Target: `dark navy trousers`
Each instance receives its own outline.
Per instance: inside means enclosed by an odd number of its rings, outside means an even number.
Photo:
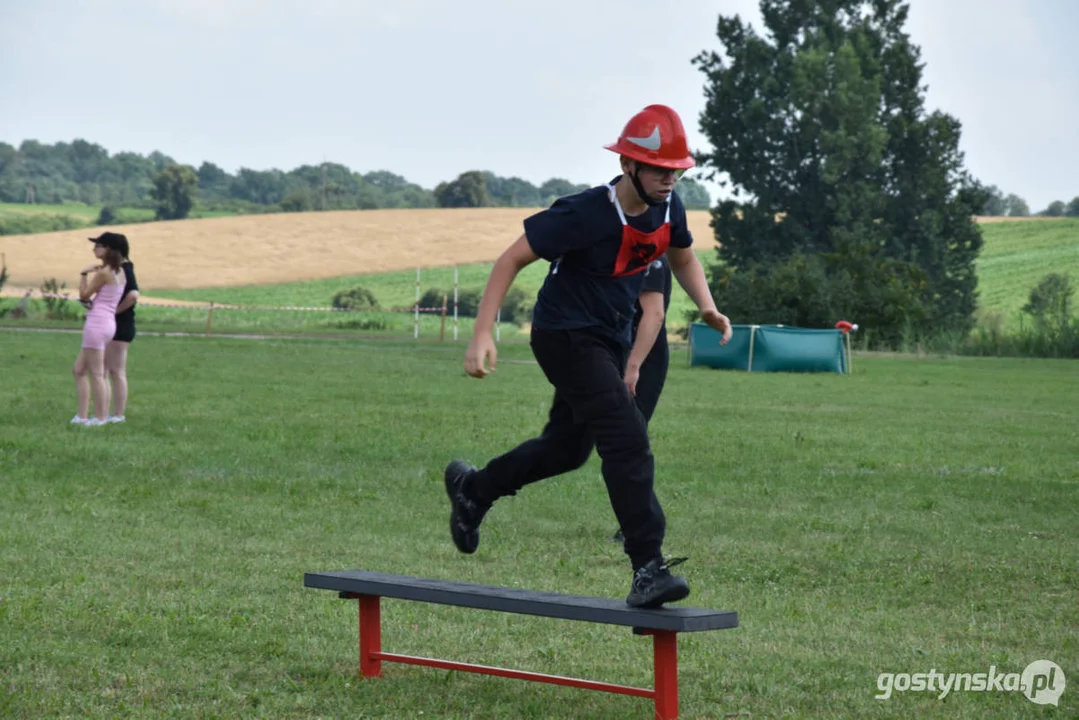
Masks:
[[[667,354],[663,337],[662,370],[657,388],[654,382],[661,365],[654,363],[639,408],[622,381],[629,350],[616,340],[588,329],[572,330],[533,329],[530,342],[536,359],[555,391],[548,421],[541,434],[494,459],[474,476],[472,487],[477,500],[487,503],[514,494],[525,485],[581,468],[595,448],[602,461],[602,473],[614,513],[625,537],[624,548],[635,569],[661,554],[666,525],[665,516],[653,490],[654,462],[648,438],[647,419],[655,408],[666,372]],[[642,365],[642,382],[646,372]]]

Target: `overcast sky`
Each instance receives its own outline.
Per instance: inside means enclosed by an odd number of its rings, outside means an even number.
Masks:
[[[386,168],[428,188],[472,168],[519,176],[537,184],[553,176],[590,184],[606,181],[618,168],[602,145],[613,140],[630,115],[648,103],[668,103],[683,115],[694,149],[707,146],[696,125],[703,103],[703,75],[689,62],[699,51],[718,49],[714,23],[719,15],[738,13],[760,27],[756,0],[547,0],[536,2],[497,0],[0,0],[0,140],[16,145],[28,138],[48,143],[83,138],[114,152],[159,150],[186,164],[213,161],[227,170],[281,168],[334,160],[361,172]],[[978,179],[1024,197],[1035,211],[1079,194],[1079,0],[912,0],[908,30],[923,52],[928,108],[943,110],[961,119],[967,167]]]

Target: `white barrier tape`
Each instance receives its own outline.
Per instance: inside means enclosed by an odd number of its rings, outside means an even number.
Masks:
[[[413,306],[386,308],[347,308],[308,306],[262,306],[227,304],[209,304],[201,305],[161,303],[150,300],[139,300],[138,307],[151,307],[174,308],[196,310],[208,310],[212,309],[262,311],[304,311],[327,312],[356,312],[360,311],[377,312],[403,312],[410,313],[418,311],[427,313],[448,311],[447,307],[418,307]],[[27,296],[70,300],[74,302],[80,302],[77,296],[57,293],[47,293],[33,290],[26,293]]]

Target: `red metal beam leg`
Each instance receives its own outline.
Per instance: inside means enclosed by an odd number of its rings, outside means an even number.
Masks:
[[[656,720],[677,720],[678,714],[677,632],[669,631],[654,631],[654,644],[655,716]]]
[[[377,657],[381,652],[380,596],[359,595],[358,599],[359,613],[359,645],[361,678],[381,677],[382,661]]]

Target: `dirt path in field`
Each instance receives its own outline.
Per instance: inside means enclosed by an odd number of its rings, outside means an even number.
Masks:
[[[140,284],[149,300],[154,289],[187,289],[287,282],[407,269],[493,261],[522,231],[522,221],[536,209],[485,208],[481,209],[377,210],[282,214],[162,222],[113,227],[129,238]],[[37,288],[45,278],[54,278],[77,290],[79,269],[93,262],[88,236],[98,234],[99,227],[32,235],[0,237],[0,253],[4,253],[10,277],[8,288]],[[689,223],[698,247],[715,246],[706,210],[689,212]]]

